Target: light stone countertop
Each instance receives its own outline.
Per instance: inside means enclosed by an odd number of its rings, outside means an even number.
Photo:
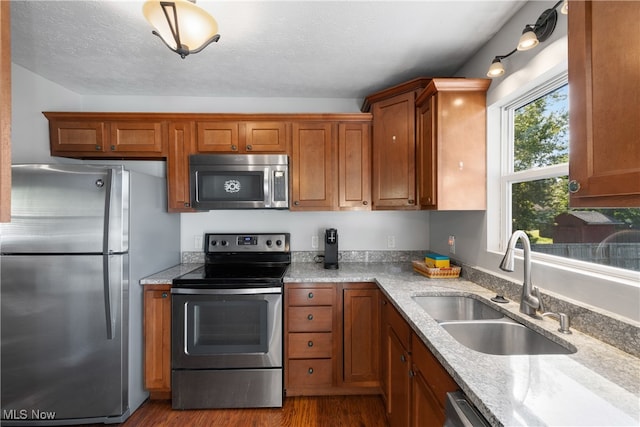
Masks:
[[[519,303],[497,304],[489,301],[496,293],[464,279],[429,279],[414,272],[410,262],[342,262],[338,270],[325,270],[321,264],[310,262],[293,262],[285,278],[285,283],[317,282],[375,282],[408,322],[490,424],[496,426],[640,426],[640,359],[574,329],[571,335],[557,333],[558,322],[550,318],[533,319],[518,312]],[[569,355],[503,356],[485,354],[471,350],[459,343],[450,335],[411,298],[417,295],[460,295],[472,295],[557,342],[568,343],[576,347],[578,352]],[[140,280],[142,285],[155,285],[170,284],[173,278],[186,273],[202,265],[197,263],[184,263]]]

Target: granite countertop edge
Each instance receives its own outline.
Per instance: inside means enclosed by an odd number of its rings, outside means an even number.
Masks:
[[[539,425],[640,425],[640,359],[575,329],[570,336],[557,333],[558,322],[550,318],[536,319],[519,314],[519,303],[495,304],[491,300],[495,292],[464,279],[430,279],[414,272],[410,262],[341,263],[338,270],[325,270],[321,264],[310,262],[293,262],[284,278],[285,284],[293,283],[344,282],[375,282],[490,424],[494,426]],[[564,345],[575,346],[579,351],[570,355],[498,356],[476,352],[460,344],[451,336],[411,298],[418,295],[461,295],[477,298],[551,339]],[[162,285],[171,284],[172,279],[200,267],[201,263],[184,263],[144,278],[140,281],[140,285]]]

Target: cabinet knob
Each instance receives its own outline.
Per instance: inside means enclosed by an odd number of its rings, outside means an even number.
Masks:
[[[310,367],[309,369],[308,367],[308,374],[312,374],[314,373],[314,369]]]
[[[99,145],[96,145],[95,148],[96,151],[99,151],[103,148]]]
[[[189,202],[185,202],[184,205],[184,207],[188,207],[186,208],[190,207],[190,203]]]
[[[314,316],[313,318],[313,314],[309,314],[307,317],[309,321],[313,320]]]
[[[578,192],[581,188],[581,186],[579,182],[575,180],[571,180],[568,184],[568,186],[569,192],[573,194]]]
[[[315,296],[314,295],[313,292],[309,292],[308,294],[308,298],[311,299]]]
[[[412,205],[416,202],[412,199],[409,199],[408,202],[408,204]]]
[[[396,138],[396,137],[394,134],[392,137],[392,140],[395,144]]]
[[[232,145],[231,147],[232,151],[237,151],[237,147],[236,145]]]
[[[313,341],[309,340],[311,341],[308,341],[308,347],[313,347],[314,343],[313,345]]]
[[[168,297],[168,293],[167,292],[163,292],[161,295],[162,298],[166,298]]]
[[[111,145],[110,147],[111,151],[116,151],[116,147],[115,145]]]
[[[297,206],[301,203],[299,201],[295,201],[294,204],[296,206]]]
[[[246,148],[249,152],[250,151],[252,150],[252,145],[247,145]]]
[[[368,201],[363,201],[363,205],[366,205],[364,206],[368,205]]]
[[[400,358],[401,362],[405,363],[406,362],[406,358],[404,354],[401,354]]]

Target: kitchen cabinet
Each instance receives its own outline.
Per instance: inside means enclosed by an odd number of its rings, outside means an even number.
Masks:
[[[236,153],[240,154],[255,153],[262,153],[287,154],[288,148],[290,123],[283,121],[254,121],[223,120],[219,121],[197,121],[197,138],[196,151],[200,153]]]
[[[338,206],[340,210],[371,210],[371,147],[370,122],[363,123],[339,123],[338,128]]]
[[[313,395],[378,394],[380,390],[379,373],[380,348],[379,343],[379,290],[374,283],[288,283],[285,287],[285,388],[288,396]]]
[[[290,210],[333,210],[336,203],[336,182],[335,178],[336,160],[336,151],[334,137],[333,122],[314,122],[302,123],[298,122],[293,124],[292,152],[290,170],[291,187]]]
[[[285,388],[288,396],[303,395],[330,394],[336,383],[337,355],[336,335],[338,333],[336,284],[287,284],[285,291]]]
[[[167,186],[168,212],[191,212],[196,211],[191,207],[190,198],[190,186],[189,155],[193,152],[195,122],[191,121],[183,122],[169,122],[168,126],[167,159]]]
[[[446,393],[457,390],[458,386],[401,315],[386,298],[382,296],[382,327],[384,331],[382,362],[384,376],[383,388],[390,427],[423,426],[443,426],[445,418]]]
[[[170,290],[172,285],[146,285],[144,289],[144,315],[143,319],[144,337],[144,381],[145,387],[150,393],[150,399],[170,399],[171,395],[171,297]]]
[[[417,209],[415,168],[416,164],[415,154],[416,142],[415,122],[416,118],[415,103],[416,98],[430,79],[420,78],[390,88],[367,97],[363,106],[363,111],[371,110],[373,117],[372,165],[372,209],[397,209],[408,210]]]
[[[10,40],[11,36],[10,19],[10,2],[0,2],[0,92],[3,96],[0,100],[0,222],[9,222],[11,218],[11,107],[11,44]]]
[[[379,300],[380,292],[376,285],[372,283],[357,283],[355,284],[343,284],[343,295],[343,383],[352,386],[373,387],[378,388],[380,384],[380,304]]]
[[[413,366],[412,371],[412,398],[411,427],[430,426],[443,426],[446,417],[445,413],[446,397],[447,392],[458,390],[458,386],[417,335],[413,332],[411,345]]]
[[[587,207],[640,207],[640,121],[638,117],[638,105],[640,101],[640,80],[637,73],[640,68],[640,41],[637,30],[640,19],[640,2],[632,1],[571,1],[568,19],[568,76],[570,88],[570,147],[569,154],[570,206],[574,208]]]
[[[49,122],[51,155],[55,156],[79,158],[119,158],[161,159],[166,156],[163,134],[163,128],[165,124],[162,120],[136,113],[62,113],[44,112]]]
[[[421,209],[456,210],[486,210],[486,92],[490,84],[490,79],[441,78],[443,79],[432,79],[416,100],[417,114],[417,159],[418,203]]]

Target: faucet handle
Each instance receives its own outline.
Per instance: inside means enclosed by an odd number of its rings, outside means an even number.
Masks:
[[[565,313],[546,312],[542,314],[543,317],[547,316],[551,317],[556,318],[559,322],[560,327],[559,327],[558,331],[565,334],[571,334],[570,327],[570,320],[569,316]]]
[[[538,310],[544,313],[546,311],[545,308],[543,301],[541,297],[540,292],[538,287],[534,287],[533,292],[534,290],[535,295],[538,300],[539,303]]]

